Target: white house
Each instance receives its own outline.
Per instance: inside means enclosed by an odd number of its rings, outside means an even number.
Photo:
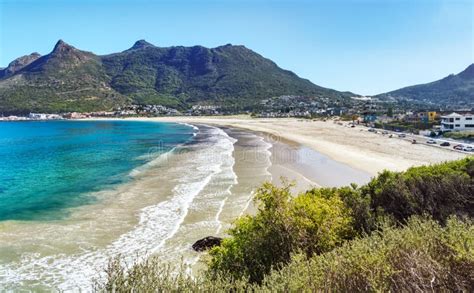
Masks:
[[[441,130],[444,131],[457,131],[470,130],[474,131],[474,114],[463,114],[454,113],[454,112],[448,115],[441,116]]]
[[[41,120],[46,120],[47,118],[47,114],[37,113],[30,113],[29,116],[30,119]]]

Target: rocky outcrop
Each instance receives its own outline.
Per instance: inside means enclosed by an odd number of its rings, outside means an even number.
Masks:
[[[7,68],[1,69],[0,70],[0,78],[8,77],[18,72],[25,67],[36,60],[42,56],[38,53],[34,52],[34,53],[20,57],[10,63]]]
[[[195,242],[192,246],[193,249],[198,252],[207,250],[213,247],[218,246],[221,244],[222,238],[218,237],[211,236],[207,236],[207,237],[201,239]]]

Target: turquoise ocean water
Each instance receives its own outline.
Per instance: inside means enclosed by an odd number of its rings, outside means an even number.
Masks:
[[[67,216],[69,208],[93,203],[97,200],[90,193],[115,186],[131,179],[129,172],[179,145],[191,140],[193,136],[193,128],[181,124],[127,121],[53,121],[37,122],[10,122],[0,123],[0,221],[9,220],[58,220]]]

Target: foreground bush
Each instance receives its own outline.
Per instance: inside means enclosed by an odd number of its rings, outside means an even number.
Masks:
[[[105,283],[98,284],[96,291],[119,292],[243,292],[310,292],[319,291],[342,292],[374,292],[378,291],[389,292],[418,292],[433,291],[437,292],[456,291],[474,292],[474,226],[471,221],[462,221],[456,218],[449,219],[445,227],[432,220],[423,220],[419,218],[412,218],[404,228],[394,227],[385,227],[370,236],[349,241],[335,250],[308,258],[303,254],[294,255],[288,265],[278,270],[273,270],[265,277],[260,285],[249,283],[244,279],[238,280],[222,277],[202,275],[193,279],[186,275],[183,269],[173,275],[169,267],[154,259],[136,265],[127,273],[118,260],[112,261],[107,270],[108,278]]]
[[[95,281],[93,290],[96,292],[112,292],[116,293],[141,292],[217,292],[240,291],[247,287],[248,282],[244,280],[232,280],[226,277],[219,277],[212,280],[205,275],[201,275],[193,278],[186,272],[186,267],[182,266],[178,268],[162,262],[158,259],[153,257],[141,262],[137,262],[128,269],[126,265],[122,262],[120,257],[110,260],[109,264],[105,271],[106,275],[106,279],[102,281]]]
[[[255,201],[259,212],[254,216],[246,216],[236,221],[233,228],[228,231],[231,237],[224,240],[220,247],[216,247],[210,252],[211,258],[209,265],[211,272],[228,274],[235,278],[248,277],[251,282],[259,282],[272,268],[278,268],[288,262],[292,253],[300,250],[308,256],[329,251],[339,246],[345,241],[364,234],[371,233],[385,220],[392,220],[396,223],[404,224],[412,215],[426,215],[443,224],[450,215],[474,217],[474,158],[467,159],[430,166],[415,167],[400,173],[385,171],[362,187],[322,188],[314,189],[294,197],[290,194],[289,187],[278,188],[268,183],[257,191]]]
[[[316,192],[303,194],[297,197],[292,197],[288,186],[280,189],[266,182],[256,193],[255,199],[259,210],[255,216],[247,216],[240,218],[228,232],[231,237],[224,240],[221,246],[213,248],[210,252],[211,258],[209,266],[211,272],[228,274],[234,278],[248,277],[251,282],[258,282],[271,270],[272,266],[279,266],[288,262],[293,251],[302,251],[309,256],[315,253],[327,252],[340,245],[346,240],[353,238],[354,234],[351,223],[352,219],[342,200],[335,194],[328,195]]]
[[[456,215],[474,217],[474,157],[461,160],[429,166],[415,167],[401,173],[385,171],[366,185],[361,188],[362,195],[371,200],[371,209],[375,211],[380,210],[393,217],[400,222],[406,221],[410,216],[426,214],[443,223],[451,215]]]
[[[438,292],[455,291],[474,292],[474,227],[470,221],[463,222],[455,218],[448,220],[447,225],[443,227],[433,220],[423,221],[415,217],[403,228],[386,228],[370,236],[348,242],[343,246],[330,252],[313,257],[308,260],[300,255],[295,256],[289,265],[278,271],[274,271],[265,278],[261,288],[270,289],[274,291],[287,291],[291,292],[310,291],[355,292],[367,291],[392,292]]]

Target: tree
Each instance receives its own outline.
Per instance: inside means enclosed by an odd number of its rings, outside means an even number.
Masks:
[[[393,108],[391,107],[389,107],[387,111],[387,116],[392,117],[393,117]]]

